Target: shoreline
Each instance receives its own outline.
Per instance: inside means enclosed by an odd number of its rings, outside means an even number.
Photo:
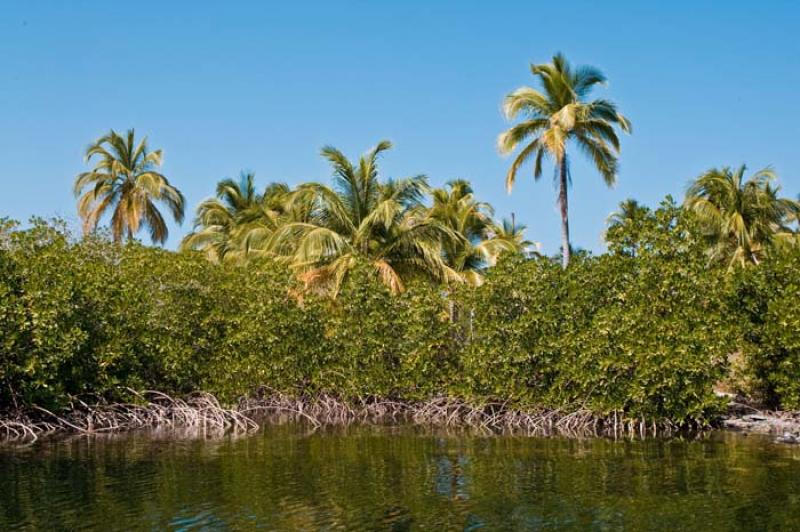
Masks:
[[[277,393],[261,397],[242,398],[235,406],[225,407],[211,394],[200,391],[179,399],[157,391],[129,391],[139,402],[85,404],[59,414],[35,406],[22,413],[0,415],[0,444],[30,444],[42,438],[76,435],[114,434],[142,430],[173,431],[203,439],[252,434],[266,426],[291,422],[305,423],[313,430],[325,427],[343,427],[355,425],[391,426],[406,425],[450,429],[474,430],[489,435],[505,435],[619,438],[668,438],[681,435],[693,435],[722,430],[747,434],[774,436],[777,443],[800,444],[800,412],[764,411],[743,403],[731,402],[727,413],[706,426],[676,424],[667,420],[644,420],[627,418],[619,412],[601,416],[586,409],[556,409],[543,407],[516,409],[499,402],[470,403],[459,399],[437,397],[424,401],[404,401],[385,398],[364,398],[348,402],[329,395],[295,397]]]
[[[775,441],[779,443],[794,444],[800,444],[800,411],[785,411],[761,410],[743,403],[730,402],[728,414],[720,420],[720,429],[749,434],[756,434],[772,436],[776,436]]]
[[[87,404],[83,402],[68,411],[57,413],[38,407],[11,414],[0,415],[0,444],[29,444],[46,437],[119,433],[145,429],[165,430],[205,439],[253,434],[267,425],[294,422],[306,423],[311,429],[357,425],[393,426],[405,425],[474,430],[490,435],[505,435],[625,438],[663,438],[721,430],[777,436],[781,443],[800,443],[800,413],[761,411],[751,406],[732,402],[727,413],[708,426],[679,425],[667,420],[627,419],[621,412],[599,415],[583,408],[554,408],[536,407],[525,409],[510,408],[503,402],[472,403],[447,397],[435,397],[425,401],[403,401],[385,398],[365,398],[347,401],[328,395],[294,397],[278,393],[242,399],[232,407],[223,406],[215,396],[200,391],[181,398],[175,398],[161,392],[128,390],[137,402]]]

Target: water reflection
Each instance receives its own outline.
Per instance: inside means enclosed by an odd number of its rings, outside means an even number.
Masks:
[[[467,457],[460,455],[455,456],[443,455],[436,460],[437,467],[436,484],[436,492],[452,500],[468,498],[467,487],[467,478],[464,471],[468,461]]]
[[[730,530],[800,529],[800,454],[796,448],[774,445],[768,441],[721,433],[700,441],[668,441],[624,442],[430,434],[414,429],[358,429],[309,435],[296,426],[273,427],[249,439],[216,442],[180,441],[137,435],[112,439],[84,438],[0,451],[0,529],[153,529],[382,530],[539,530],[543,529]]]

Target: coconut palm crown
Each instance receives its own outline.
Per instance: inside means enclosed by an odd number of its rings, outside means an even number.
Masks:
[[[617,109],[613,102],[603,99],[588,99],[593,87],[606,83],[606,78],[600,70],[590,66],[572,67],[561,53],[554,56],[551,63],[531,65],[531,71],[541,85],[541,90],[525,86],[514,91],[505,98],[502,111],[508,120],[522,119],[498,137],[498,148],[502,154],[510,154],[521,146],[506,175],[506,188],[510,192],[515,182],[519,168],[528,161],[533,162],[533,174],[536,181],[541,177],[544,159],[554,162],[562,230],[562,264],[565,268],[569,264],[570,248],[568,213],[568,186],[571,179],[568,149],[571,145],[587,155],[608,186],[612,186],[616,180],[620,143],[616,129],[631,132],[630,122]]]
[[[777,175],[771,168],[765,168],[745,179],[746,165],[734,169],[729,167],[713,168],[702,174],[691,183],[687,191],[684,205],[696,214],[708,246],[710,260],[727,262],[729,269],[759,263],[779,248],[800,245],[796,224],[800,215],[800,202],[787,198],[779,198],[780,186],[775,183]]]
[[[505,253],[515,253],[527,257],[534,257],[539,255],[540,243],[534,241],[528,240],[525,236],[527,229],[526,225],[517,222],[512,213],[512,219],[503,218],[501,224],[496,224],[492,230],[492,238],[504,243],[499,255]]]
[[[241,258],[243,254],[237,233],[247,212],[257,209],[262,198],[256,191],[254,181],[255,177],[253,173],[242,173],[238,181],[230,178],[224,179],[217,184],[216,197],[204,201],[198,206],[193,231],[184,237],[180,250],[197,250],[203,252],[210,261],[217,262]]]
[[[335,296],[347,275],[360,261],[369,263],[376,274],[393,293],[403,292],[409,279],[417,277],[446,282],[461,281],[459,275],[444,262],[441,253],[441,241],[458,237],[443,224],[426,216],[422,200],[428,190],[427,179],[423,176],[383,181],[379,178],[378,156],[392,146],[390,142],[383,140],[353,164],[340,150],[329,146],[322,149],[322,154],[333,167],[333,187],[318,183],[303,184],[293,191],[287,202],[287,210],[295,209],[298,203],[310,209],[305,220],[287,222],[277,228],[266,246],[269,251],[288,262],[309,289]]]
[[[85,234],[94,231],[102,217],[111,210],[110,228],[114,240],[120,242],[123,238],[132,239],[144,227],[148,228],[151,240],[155,243],[164,243],[168,236],[167,224],[157,205],[159,203],[165,206],[176,222],[182,223],[184,215],[184,197],[158,169],[162,163],[162,150],[148,150],[147,137],[136,143],[134,130],[130,128],[124,136],[112,130],[87,148],[85,156],[87,163],[96,157],[97,161],[92,171],[80,173],[75,179],[74,192],[78,198],[77,211],[82,220]]]
[[[442,254],[447,265],[460,274],[465,281],[473,285],[480,285],[483,279],[482,274],[486,267],[494,264],[499,256],[504,253],[524,253],[527,246],[533,244],[524,239],[524,226],[511,227],[507,224],[500,226],[493,220],[494,211],[490,204],[475,199],[473,189],[468,181],[461,179],[448,182],[445,188],[434,189],[431,194],[432,204],[427,215],[451,230],[456,237],[447,239],[442,242]]]

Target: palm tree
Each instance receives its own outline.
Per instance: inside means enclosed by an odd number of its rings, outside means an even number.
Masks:
[[[242,212],[238,220],[237,235],[238,244],[244,257],[272,255],[269,246],[270,239],[277,229],[286,223],[307,220],[314,205],[297,201],[290,202],[292,190],[284,183],[274,182],[268,184],[255,205]]]
[[[614,103],[604,99],[586,100],[594,86],[605,83],[606,78],[598,69],[588,66],[572,68],[561,53],[554,56],[551,63],[531,65],[532,74],[541,82],[542,91],[527,87],[522,87],[509,94],[504,101],[503,110],[507,120],[513,120],[522,114],[523,120],[500,135],[498,139],[500,153],[509,154],[521,144],[525,144],[514,160],[506,176],[506,188],[511,192],[519,167],[531,159],[534,165],[534,179],[541,178],[543,159],[547,157],[553,159],[559,190],[558,197],[562,226],[562,264],[566,269],[570,256],[570,245],[568,215],[568,186],[570,179],[568,148],[570,141],[590,158],[608,186],[615,184],[617,172],[617,156],[620,150],[620,143],[616,131],[617,127],[626,132],[631,130],[630,121],[618,112]]]
[[[494,234],[492,238],[503,242],[503,248],[500,253],[508,252],[519,254],[527,257],[538,255],[539,243],[525,239],[525,233],[527,229],[525,225],[517,223],[512,212],[512,219],[503,218],[501,225],[495,225],[492,230]]]
[[[112,130],[86,149],[86,162],[97,156],[99,159],[92,170],[77,175],[74,185],[74,194],[79,197],[77,207],[78,213],[82,220],[84,232],[88,233],[94,230],[103,216],[109,209],[113,209],[111,220],[111,229],[114,240],[119,243],[126,236],[130,241],[143,225],[149,229],[151,240],[155,243],[164,243],[168,236],[168,229],[164,218],[155,203],[161,203],[166,206],[176,221],[182,223],[184,215],[184,196],[157,170],[162,164],[162,150],[149,151],[146,137],[136,144],[134,130],[130,128],[124,137]]]
[[[516,228],[512,231],[508,226],[499,227],[493,219],[493,209],[488,203],[476,201],[470,182],[464,180],[455,180],[447,183],[446,188],[434,189],[431,194],[433,201],[428,216],[450,229],[455,236],[442,242],[442,251],[445,262],[467,282],[473,285],[480,285],[482,281],[482,273],[485,268],[495,263],[499,255],[505,252],[520,252],[529,243],[523,238],[524,227]]]
[[[492,221],[493,209],[486,203],[475,200],[471,185],[465,180],[455,180],[447,183],[445,188],[434,189],[431,194],[432,198],[432,205],[428,212],[429,217],[451,230],[455,237],[442,242],[442,254],[447,265],[460,274],[468,282],[474,285],[480,284],[482,277],[480,273],[491,258],[491,248],[486,245]]]
[[[218,182],[216,190],[216,197],[204,201],[198,206],[193,231],[185,236],[180,246],[181,250],[199,250],[214,262],[242,258],[241,240],[237,237],[241,227],[243,218],[249,213],[259,208],[262,198],[256,191],[254,181],[255,176],[251,173],[242,173],[238,181],[228,178]]]
[[[635,222],[641,219],[649,213],[649,209],[645,206],[641,205],[637,200],[630,198],[620,202],[617,212],[613,212],[607,219],[607,228],[611,229]]]
[[[708,254],[712,260],[728,262],[729,269],[750,264],[758,264],[776,248],[800,245],[800,237],[793,225],[800,216],[800,202],[787,198],[777,197],[781,187],[772,183],[778,178],[773,169],[765,168],[745,179],[746,166],[742,165],[735,170],[729,167],[713,168],[702,174],[691,183],[687,191],[684,206],[697,214],[703,235],[709,244]]]
[[[433,278],[445,282],[461,280],[441,257],[442,239],[455,238],[451,230],[427,216],[421,200],[428,189],[426,178],[422,176],[382,182],[379,178],[377,160],[379,155],[391,147],[389,141],[382,141],[353,164],[338,150],[332,147],[323,147],[322,154],[332,165],[334,172],[333,188],[317,183],[308,183],[300,186],[290,195],[285,208],[306,211],[305,219],[288,221],[277,228],[266,246],[269,251],[284,259],[294,268],[309,289],[336,295],[349,271],[360,261],[367,261],[386,286],[394,293],[402,292],[408,279],[415,277]]]

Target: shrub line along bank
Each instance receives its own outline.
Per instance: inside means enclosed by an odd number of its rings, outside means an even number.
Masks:
[[[548,409],[606,417],[613,413],[630,420],[665,421],[675,425],[708,424],[724,410],[724,401],[713,393],[720,380],[776,406],[795,408],[800,404],[800,255],[795,251],[733,274],[709,267],[706,258],[681,230],[688,222],[676,206],[666,202],[646,223],[609,236],[609,252],[596,257],[577,256],[567,271],[551,260],[511,258],[488,270],[482,287],[442,287],[420,280],[393,297],[367,266],[352,270],[335,300],[300,293],[286,267],[267,259],[242,266],[216,266],[193,254],[176,253],[130,244],[120,246],[96,237],[75,241],[62,229],[41,222],[24,231],[6,223],[0,234],[0,407],[8,416],[38,406],[57,413],[78,398],[94,397],[107,401],[129,400],[124,389],[152,389],[179,395],[206,389],[228,405],[262,385],[295,397],[335,397],[346,405],[370,397],[418,404],[440,396],[475,406],[495,401],[517,411]]]

